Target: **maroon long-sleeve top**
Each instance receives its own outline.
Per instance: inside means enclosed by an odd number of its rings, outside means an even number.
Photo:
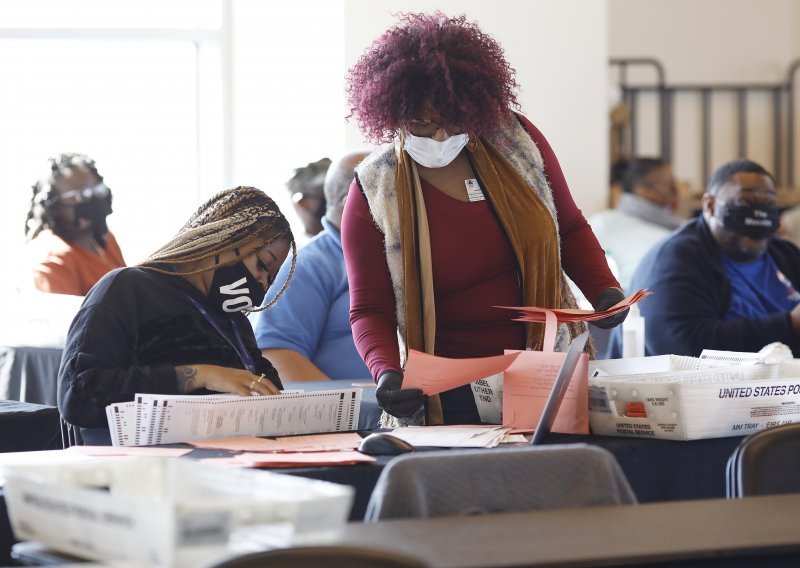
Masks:
[[[429,222],[436,315],[435,354],[455,358],[477,357],[502,354],[504,349],[523,349],[525,344],[523,324],[511,321],[511,312],[491,307],[499,305],[520,305],[522,293],[518,278],[518,264],[504,231],[487,201],[464,202],[451,198],[422,179],[422,189]],[[350,320],[356,346],[375,379],[385,370],[401,370],[397,336],[395,299],[387,263],[383,236],[372,218],[367,202],[355,182],[351,185],[345,208],[341,231],[350,289]],[[591,302],[605,289],[619,285],[609,270],[603,251],[581,212],[574,202],[555,154],[542,133],[523,116],[523,122],[542,155],[546,175],[551,187],[557,212],[563,269]]]

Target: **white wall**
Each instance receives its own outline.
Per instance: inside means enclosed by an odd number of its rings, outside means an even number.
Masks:
[[[345,0],[346,52],[347,68],[351,67],[371,42],[397,21],[391,14],[406,11],[433,11],[437,8],[449,15],[465,14],[498,40],[505,50],[506,57],[518,73],[517,80],[521,87],[519,99],[525,113],[543,132],[555,150],[577,204],[587,214],[603,208],[607,191],[608,129],[607,114],[607,38],[606,29],[607,5],[605,0],[506,0],[498,3],[481,0],[393,0]],[[347,146],[361,145],[361,138],[354,120],[347,129]]]
[[[342,0],[298,0],[286,1],[236,0],[232,3],[232,142],[231,155],[232,185],[252,185],[264,190],[277,201],[281,209],[291,220],[295,236],[302,241],[302,225],[294,213],[284,184],[296,168],[325,157],[333,158],[344,151],[344,9]]]
[[[792,0],[609,0],[609,56],[614,57],[648,56],[658,58],[665,66],[667,83],[776,83],[784,80],[790,62],[800,55],[800,3]],[[676,172],[697,187],[705,184],[700,173],[700,100],[687,97],[676,101],[677,136],[674,151]],[[748,141],[747,156],[763,163],[768,169],[772,168],[772,119],[769,95],[754,96],[748,110]],[[738,157],[735,141],[736,124],[734,95],[720,97],[720,106],[712,114],[713,137],[711,163],[712,170],[723,162]],[[654,135],[655,109],[651,101],[644,104],[648,116],[638,134],[642,144],[640,154],[658,154],[658,146]],[[633,75],[634,79],[651,82],[652,75]],[[800,165],[800,154],[795,163]]]

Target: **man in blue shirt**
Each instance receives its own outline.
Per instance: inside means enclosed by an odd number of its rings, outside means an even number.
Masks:
[[[329,167],[324,185],[327,212],[322,220],[323,231],[299,251],[294,275],[291,283],[280,300],[273,308],[258,315],[254,324],[257,341],[265,357],[276,367],[283,382],[314,381],[348,379],[370,379],[369,371],[355,348],[349,321],[349,289],[340,236],[340,228],[344,202],[353,178],[354,167],[368,154],[364,153],[352,153],[344,156]],[[284,281],[291,266],[288,261],[282,267],[275,280]],[[269,302],[277,290],[271,289],[263,302]]]
[[[633,276],[631,289],[649,288],[655,294],[641,303],[640,310],[645,319],[645,350],[648,355],[671,354],[697,356],[705,348],[722,350],[755,352],[771,342],[781,342],[790,347],[796,357],[800,357],[800,250],[791,242],[775,237],[778,226],[775,179],[763,167],[749,160],[736,160],[723,165],[712,176],[702,202],[702,217],[692,220],[648,252]],[[615,330],[609,352],[610,357],[620,357],[622,330]]]

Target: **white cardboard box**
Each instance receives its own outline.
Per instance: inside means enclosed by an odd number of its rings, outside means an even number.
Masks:
[[[604,373],[626,371],[631,374],[611,374],[589,378],[589,414],[593,434],[684,440],[744,435],[770,427],[800,421],[800,367],[793,361],[772,365],[745,365],[689,370],[692,358],[664,356],[658,357],[601,362],[592,366]],[[659,359],[651,364],[643,359]],[[660,372],[640,372],[646,369]]]
[[[189,567],[225,554],[232,534],[236,529],[257,526],[263,531],[272,531],[272,546],[327,542],[333,538],[346,521],[352,502],[353,488],[342,485],[256,470],[226,469],[186,459],[152,458],[118,458],[59,466],[10,466],[6,468],[5,498],[15,537],[20,540],[36,540],[56,550],[95,560],[122,560],[144,566]]]

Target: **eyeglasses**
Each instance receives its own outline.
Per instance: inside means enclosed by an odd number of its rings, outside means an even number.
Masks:
[[[411,120],[407,126],[408,132],[415,136],[424,137],[431,137],[443,127],[437,122],[418,120]]]
[[[298,204],[302,201],[308,199],[324,200],[324,194],[320,193],[312,192],[308,192],[296,191],[291,196],[291,200],[294,204]]]
[[[70,190],[59,195],[56,200],[60,202],[71,203],[78,203],[95,198],[98,199],[107,198],[110,193],[110,189],[102,182],[96,185],[82,189]]]
[[[422,137],[433,137],[439,130],[443,130],[449,135],[459,134],[463,132],[463,128],[456,126],[442,124],[437,122],[414,119],[409,121],[406,127],[408,132],[415,136]]]

